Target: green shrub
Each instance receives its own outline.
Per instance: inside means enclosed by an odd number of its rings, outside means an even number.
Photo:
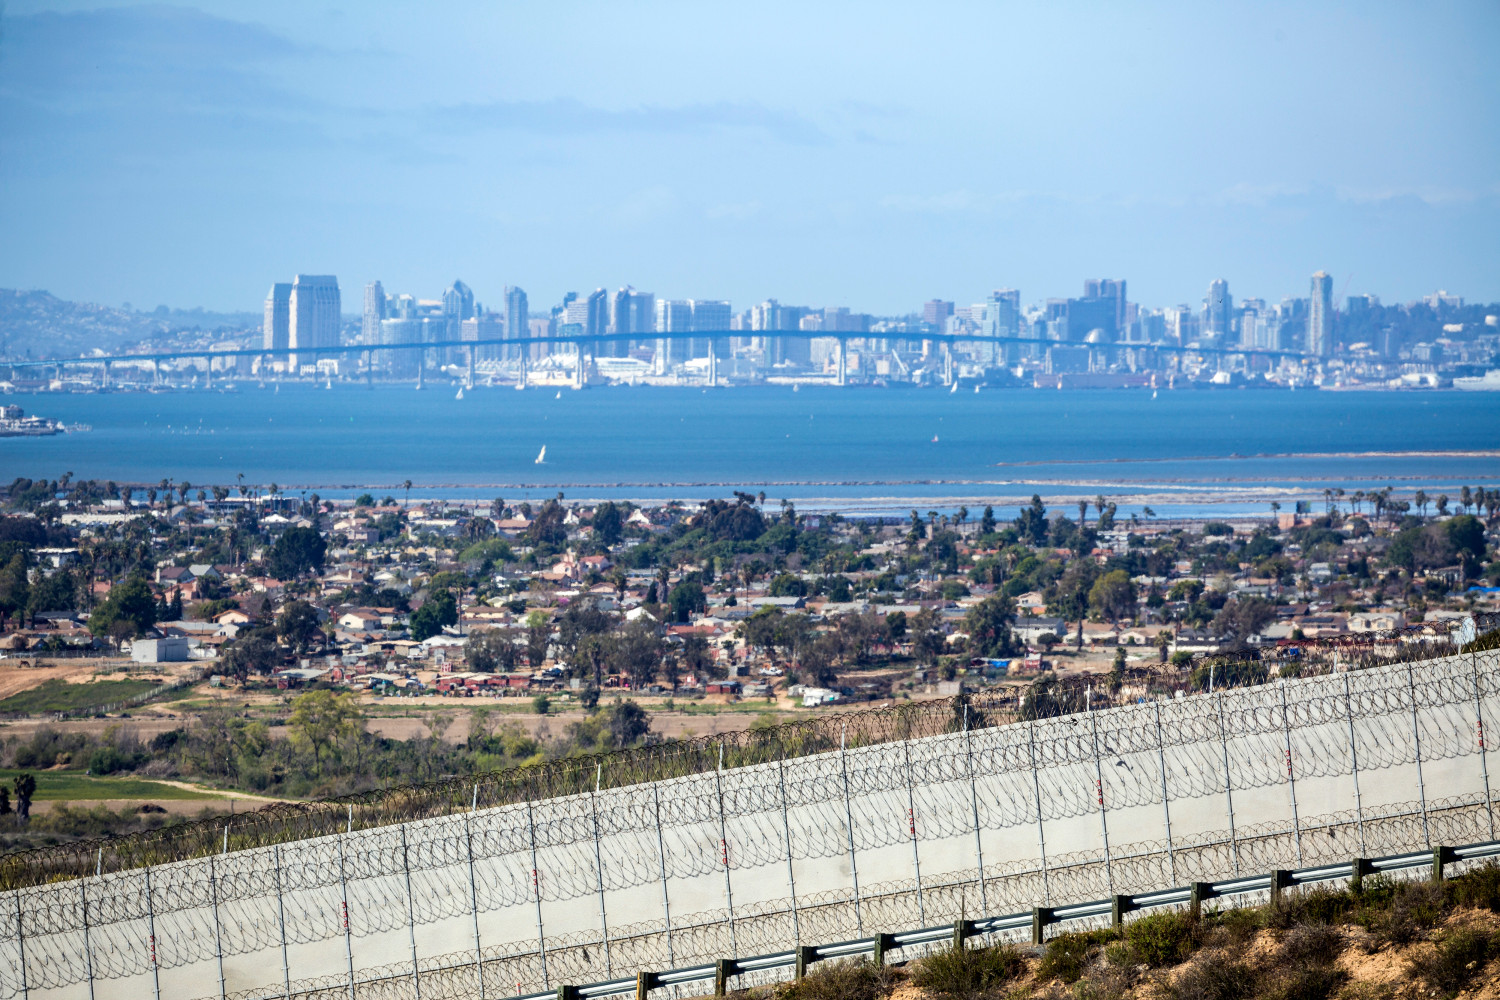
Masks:
[[[1344,985],[1349,977],[1347,972],[1331,964],[1318,965],[1299,965],[1283,971],[1266,996],[1275,1000],[1326,1000]]]
[[[1320,886],[1306,890],[1285,894],[1280,904],[1269,909],[1266,916],[1268,926],[1284,929],[1307,924],[1329,924],[1341,922],[1349,913],[1358,907],[1360,900],[1346,889]]]
[[[1200,927],[1189,914],[1177,912],[1162,912],[1126,923],[1123,928],[1123,938],[1129,953],[1135,962],[1156,968],[1179,963],[1186,959],[1197,946]]]
[[[1224,952],[1209,952],[1184,969],[1169,991],[1173,1000],[1251,1000],[1257,996],[1261,979],[1255,969],[1243,963],[1232,960]]]
[[[1500,865],[1493,861],[1448,881],[1447,886],[1449,899],[1457,905],[1488,909],[1494,912],[1500,912]]]
[[[1038,967],[1038,978],[1042,981],[1058,980],[1070,984],[1076,982],[1081,976],[1097,949],[1097,941],[1092,933],[1063,933],[1047,941],[1045,951]]]
[[[1443,916],[1445,891],[1442,885],[1425,882],[1408,882],[1401,886],[1394,894],[1387,909],[1374,920],[1371,929],[1379,938],[1397,945],[1405,945],[1417,940],[1426,932],[1440,923]]]
[[[1011,945],[997,945],[992,947],[972,949],[951,949],[929,955],[918,962],[912,976],[912,982],[921,989],[946,997],[971,997],[996,988],[1024,973],[1027,967],[1027,960],[1021,952]]]
[[[1248,907],[1244,908],[1232,907],[1208,915],[1205,919],[1206,926],[1214,932],[1214,936],[1222,942],[1237,946],[1247,943],[1265,926],[1266,918],[1261,909]]]
[[[1346,941],[1344,934],[1336,928],[1323,924],[1310,924],[1296,927],[1283,938],[1279,951],[1280,960],[1289,965],[1301,965],[1324,966],[1333,964],[1345,949]]]
[[[823,962],[813,965],[803,979],[781,986],[776,993],[777,1000],[878,1000],[890,992],[895,977],[890,970],[863,959]]]
[[[1483,968],[1496,943],[1488,932],[1476,928],[1461,928],[1445,936],[1432,953],[1413,959],[1409,964],[1412,972],[1433,987],[1451,996],[1466,987]]]

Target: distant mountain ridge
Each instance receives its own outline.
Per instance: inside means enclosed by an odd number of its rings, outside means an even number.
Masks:
[[[15,359],[80,356],[97,350],[112,352],[134,345],[175,343],[211,335],[228,336],[258,329],[263,319],[255,313],[217,313],[198,308],[187,310],[162,307],[150,312],[63,300],[43,290],[0,289],[0,357]]]

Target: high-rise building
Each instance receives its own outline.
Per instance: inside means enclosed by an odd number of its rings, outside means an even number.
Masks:
[[[361,341],[367,345],[376,345],[381,342],[380,323],[387,317],[387,307],[386,296],[379,280],[366,284],[364,295]]]
[[[1022,320],[1019,291],[1014,289],[1001,289],[992,292],[985,304],[980,330],[986,336],[1006,338],[1019,338]],[[977,348],[982,359],[988,363],[1012,363],[1020,359],[1020,344],[978,344]]]
[[[530,338],[527,295],[522,288],[506,285],[504,291],[505,309],[505,338],[509,340],[521,340]],[[521,357],[520,348],[508,349],[508,357]]]
[[[941,331],[946,328],[948,318],[954,314],[954,302],[934,299],[923,304],[923,321],[935,330]]]
[[[288,307],[290,321],[287,347],[296,350],[313,350],[317,348],[338,346],[341,321],[341,306],[340,293],[336,277],[329,275],[308,275],[298,274],[292,283]],[[315,362],[315,355],[293,354],[288,359],[288,370],[295,372],[301,365]]]
[[[692,312],[692,328],[695,332],[724,331],[729,329],[732,316],[731,304],[727,301],[717,300],[690,300]],[[707,357],[711,349],[721,361],[729,358],[729,337],[723,336],[715,338],[692,338],[692,357]]]
[[[667,333],[691,332],[693,328],[693,310],[691,301],[658,299],[655,303],[656,320],[655,326],[656,332]],[[657,372],[664,374],[671,365],[690,359],[690,341],[682,338],[659,338],[657,342]]]
[[[1233,308],[1228,285],[1225,279],[1220,278],[1211,282],[1205,300],[1203,329],[1204,333],[1219,337],[1225,337],[1229,333],[1232,320]]]
[[[263,333],[263,347],[268,350],[283,349],[289,346],[290,328],[290,313],[291,283],[274,283],[265,301]]]
[[[456,318],[459,322],[475,317],[475,303],[474,296],[470,288],[463,281],[456,280],[449,288],[444,291],[442,298],[444,315]]]
[[[1127,284],[1125,279],[1085,279],[1083,300],[1100,300],[1108,302],[1112,307],[1112,321],[1103,327],[1111,338],[1117,338],[1121,330],[1125,329],[1127,306]]]
[[[616,290],[609,304],[608,331],[615,334],[647,333],[655,328],[655,298],[652,293],[635,291],[630,285]],[[612,343],[607,353],[616,357],[627,357],[637,341],[622,341]]]
[[[1306,348],[1309,353],[1321,358],[1329,357],[1332,353],[1334,328],[1333,289],[1331,276],[1320,270],[1312,276],[1310,302],[1307,325]]]

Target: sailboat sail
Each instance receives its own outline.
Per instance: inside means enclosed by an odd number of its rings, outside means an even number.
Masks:
[[[545,464],[546,446],[544,445],[540,450],[534,464]]]

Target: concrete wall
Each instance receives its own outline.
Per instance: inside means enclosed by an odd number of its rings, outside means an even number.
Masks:
[[[350,996],[351,967],[358,997],[400,997],[422,995],[478,996],[479,957],[490,997],[686,964],[971,917],[1360,855],[1494,839],[1487,757],[1480,750],[1477,720],[1500,717],[1500,657],[1491,653],[1274,683],[1266,686],[867,747],[374,829],[0,895],[0,998],[22,994],[22,950],[28,996],[52,998]]]

